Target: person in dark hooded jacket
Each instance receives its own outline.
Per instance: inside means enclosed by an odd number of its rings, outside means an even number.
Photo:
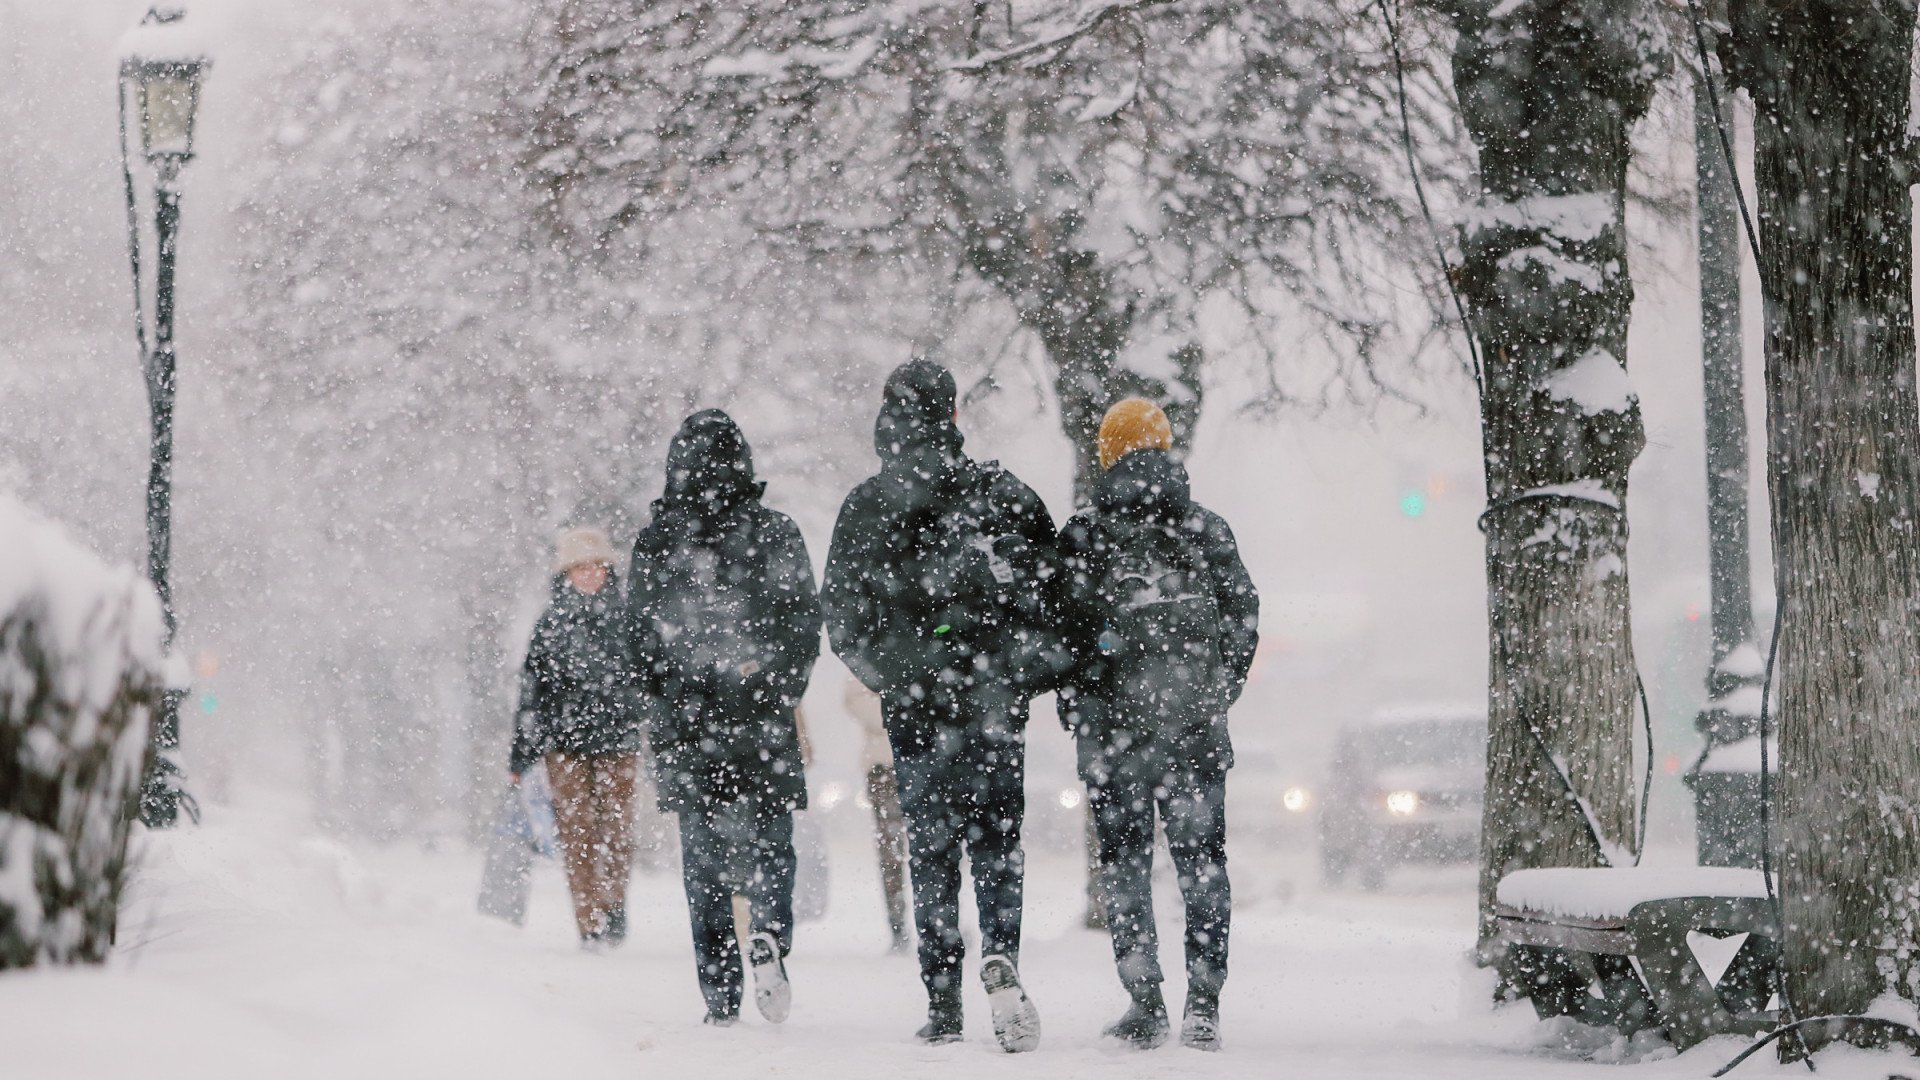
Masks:
[[[620,944],[627,931],[625,904],[633,846],[632,808],[642,739],[642,709],[612,565],[616,554],[603,531],[587,528],[570,530],[559,537],[550,604],[536,625],[523,667],[520,708],[508,767],[515,783],[543,756],[554,799],[557,831],[582,944],[589,948]]]
[[[733,420],[720,410],[705,410],[687,418],[669,447],[665,490],[634,545],[629,600],[634,649],[648,684],[666,703],[649,728],[660,808],[679,816],[683,869],[698,976],[710,1024],[729,1025],[738,1015],[744,978],[731,901],[736,892],[748,897],[751,925],[748,961],[754,972],[756,1006],[769,1021],[784,1021],[791,1000],[784,962],[792,947],[794,874],[793,811],[806,807],[806,787],[795,711],[819,651],[820,612],[812,567],[801,533],[790,518],[763,505],[747,441]]]
[[[962,858],[970,856],[981,928],[981,978],[987,987],[997,1039],[1010,1051],[1033,1049],[1040,1037],[1038,1016],[1019,981],[1017,966],[1022,908],[1025,726],[1031,697],[1050,689],[1069,661],[1053,635],[1042,603],[1045,583],[1055,571],[1053,522],[1037,494],[1002,468],[966,457],[955,421],[956,387],[950,372],[926,360],[913,360],[899,367],[887,381],[874,436],[882,470],[848,495],[837,522],[826,568],[824,599],[832,646],[859,680],[880,696],[906,823],[921,972],[929,997],[929,1020],[918,1036],[929,1043],[954,1042],[962,1033],[960,969],[965,952],[958,923]]]
[[[1225,856],[1225,777],[1233,761],[1226,714],[1245,684],[1257,646],[1258,598],[1226,522],[1191,499],[1186,471],[1170,454],[1171,429],[1159,408],[1139,398],[1113,405],[1101,426],[1099,451],[1105,471],[1096,488],[1093,506],[1071,518],[1058,539],[1063,568],[1057,584],[1057,611],[1077,666],[1062,693],[1062,718],[1074,735],[1095,825],[1104,901],[1118,972],[1131,1001],[1127,1014],[1106,1033],[1145,1048],[1161,1044],[1169,1034],[1151,893],[1151,865],[1156,811],[1164,827],[1185,905],[1188,990],[1181,1039],[1188,1046],[1211,1050],[1219,1047],[1218,997],[1226,978],[1231,899]]]

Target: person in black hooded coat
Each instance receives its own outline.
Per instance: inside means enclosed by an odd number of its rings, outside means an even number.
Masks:
[[[927,360],[912,360],[888,379],[874,435],[882,470],[848,495],[837,521],[825,575],[824,598],[832,646],[859,680],[880,696],[909,836],[909,862],[922,978],[929,995],[929,1022],[918,1034],[925,1042],[952,1042],[962,1031],[960,971],[965,949],[958,926],[962,852],[971,860],[981,927],[982,977],[988,988],[996,1034],[1007,1050],[1030,1050],[1039,1037],[1038,1018],[1019,983],[1017,968],[1023,895],[1024,750],[1028,702],[1068,666],[1043,606],[1044,583],[1055,571],[1053,522],[1037,494],[1004,469],[966,457],[955,421],[956,387],[950,372]]]
[[[686,419],[669,448],[665,491],[634,546],[629,601],[634,651],[649,687],[667,703],[648,727],[660,807],[679,816],[683,867],[698,975],[710,1023],[728,1024],[738,1015],[744,975],[733,923],[732,895],[746,894],[751,912],[750,963],[754,971],[756,1003],[770,1021],[784,1020],[790,993],[783,964],[792,947],[794,857],[792,813],[806,806],[806,787],[795,711],[819,652],[820,611],[810,560],[801,534],[790,518],[763,505],[764,484],[755,481],[750,450],[737,425],[723,412],[708,409]]]
[[[1169,454],[1170,429],[1151,403],[1131,399],[1111,409],[1101,431],[1103,474],[1095,490],[1094,505],[1071,518],[1058,538],[1063,570],[1057,582],[1056,610],[1077,665],[1062,694],[1061,719],[1076,736],[1080,774],[1088,789],[1101,869],[1101,890],[1118,970],[1132,1005],[1106,1033],[1148,1048],[1165,1040],[1168,1028],[1151,894],[1151,867],[1156,811],[1161,819],[1185,904],[1188,988],[1182,1042],[1206,1050],[1219,1046],[1218,996],[1226,978],[1231,902],[1225,850],[1225,777],[1233,762],[1226,713],[1243,689],[1257,649],[1258,597],[1225,520],[1191,500],[1187,470]],[[1133,437],[1127,420],[1144,416],[1155,421]]]

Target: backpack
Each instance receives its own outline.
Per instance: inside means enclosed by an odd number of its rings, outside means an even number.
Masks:
[[[1183,525],[1107,519],[1105,568],[1098,588],[1107,616],[1099,646],[1107,661],[1110,700],[1118,719],[1161,730],[1213,719],[1221,687],[1222,619],[1220,606],[1204,576],[1205,560]]]
[[[927,600],[927,624],[921,632],[944,641],[964,655],[1005,651],[1022,631],[1041,626],[1042,610],[1041,556],[1023,535],[1004,531],[990,504],[990,491],[1001,472],[996,464],[981,465],[972,481],[914,533],[912,555],[906,562],[907,577]]]
[[[767,654],[764,596],[769,557],[759,538],[758,518],[750,516],[742,533],[727,536],[714,543],[685,542],[667,547],[664,567],[671,576],[663,583],[669,597],[661,610],[668,620],[662,627],[662,644],[675,670],[688,677],[704,677],[725,685],[757,673]]]

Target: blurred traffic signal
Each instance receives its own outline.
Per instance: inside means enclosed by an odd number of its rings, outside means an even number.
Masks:
[[[1423,479],[1415,480],[1404,475],[1398,498],[1398,507],[1404,518],[1415,519],[1422,517],[1435,502],[1450,495],[1455,485],[1452,475],[1443,471],[1436,470],[1428,473]]]

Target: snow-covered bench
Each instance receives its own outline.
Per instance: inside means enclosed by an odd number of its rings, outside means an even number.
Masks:
[[[1764,880],[1759,870],[1717,867],[1649,866],[1599,869],[1567,868],[1519,870],[1504,877],[1497,888],[1495,918],[1501,937],[1507,944],[1604,959],[1597,966],[1618,982],[1631,970],[1643,985],[1654,1015],[1638,1010],[1643,1021],[1664,1027],[1675,1046],[1684,1049],[1718,1033],[1757,1033],[1771,1028],[1771,975],[1778,958],[1778,935],[1767,903]],[[1705,971],[1690,938],[1696,934],[1713,940],[1747,935],[1717,978]],[[1536,1007],[1546,1014],[1572,1011],[1536,996]],[[1619,1006],[1615,1018],[1631,1021],[1636,1011]],[[1620,988],[1602,988],[1602,997],[1618,1000]]]

